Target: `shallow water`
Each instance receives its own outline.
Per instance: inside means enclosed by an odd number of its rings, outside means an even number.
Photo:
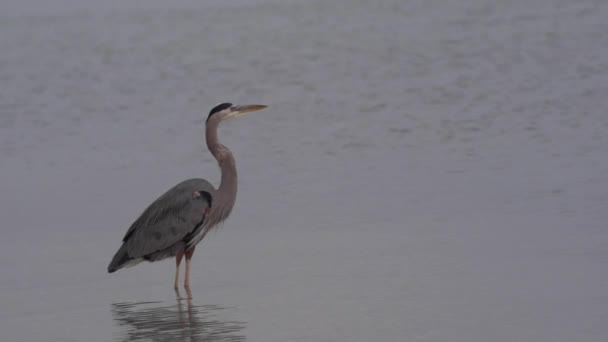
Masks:
[[[226,309],[213,305],[194,305],[190,297],[181,295],[178,291],[176,295],[176,303],[170,305],[162,302],[120,303],[113,303],[111,311],[115,326],[123,333],[114,335],[114,339],[120,341],[242,341],[246,338],[239,333],[244,328],[244,323],[218,318],[218,314]]]
[[[106,2],[103,6],[89,1],[23,2],[0,0],[0,84],[0,334],[2,341],[513,341],[605,341],[608,336],[607,208],[608,200],[608,82],[608,5],[601,1],[400,1],[281,1],[213,2],[179,1],[170,9],[162,2]],[[222,125],[220,139],[235,152],[239,173],[239,196],[234,213],[221,230],[207,236],[194,254],[191,299],[177,298],[172,288],[174,263],[167,261],[107,274],[105,269],[127,227],[148,203],[177,182],[190,177],[205,177],[217,185],[220,173],[204,145],[202,124],[209,109],[219,101],[268,104],[269,109]]]

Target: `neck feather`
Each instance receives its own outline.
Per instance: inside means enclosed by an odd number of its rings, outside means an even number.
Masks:
[[[213,120],[213,118],[207,122],[206,131],[206,142],[208,148],[217,161],[221,171],[221,182],[217,192],[221,196],[227,196],[232,198],[236,198],[237,186],[237,173],[235,160],[230,150],[225,146],[219,143],[218,136],[218,132],[219,120]]]

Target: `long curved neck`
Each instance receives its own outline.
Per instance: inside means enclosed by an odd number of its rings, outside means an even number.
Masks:
[[[221,182],[217,192],[222,196],[227,194],[229,198],[236,199],[237,185],[237,173],[235,160],[230,150],[225,146],[219,143],[218,136],[218,132],[219,120],[208,120],[206,127],[206,141],[208,149],[216,159],[221,170]]]

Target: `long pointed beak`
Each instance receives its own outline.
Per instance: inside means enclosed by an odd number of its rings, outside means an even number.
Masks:
[[[252,112],[261,110],[267,107],[268,106],[262,105],[236,105],[231,107],[231,111],[228,115],[228,117],[238,117],[246,114]]]

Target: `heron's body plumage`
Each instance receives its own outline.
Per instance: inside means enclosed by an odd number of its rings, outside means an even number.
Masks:
[[[192,193],[196,191],[204,191],[212,194],[216,191],[208,181],[201,179],[189,179],[178,184],[166,192],[146,208],[143,212],[133,223],[127,231],[123,239],[123,244],[114,257],[107,270],[112,272],[125,266],[131,266],[140,261],[156,261],[175,256],[180,249],[185,249],[189,244],[192,238],[204,229],[206,219],[204,214],[209,206],[203,198],[193,198]]]

